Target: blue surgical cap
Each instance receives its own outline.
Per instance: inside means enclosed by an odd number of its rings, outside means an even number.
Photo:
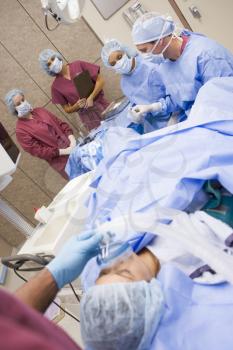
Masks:
[[[81,301],[81,333],[86,347],[95,350],[142,350],[149,349],[154,335],[164,311],[164,299],[159,280],[153,279],[149,283],[144,281],[125,283],[120,283],[97,285],[89,289],[84,295]]]
[[[41,50],[39,57],[39,62],[42,68],[48,75],[52,76],[56,76],[56,74],[49,69],[48,64],[48,60],[52,57],[54,56],[60,59],[60,60],[64,60],[63,59],[60,53],[57,52],[50,49],[46,49],[42,51]]]
[[[119,51],[123,51],[130,57],[134,57],[137,55],[137,51],[134,49],[126,46],[122,44],[117,40],[116,39],[112,39],[108,41],[107,41],[103,47],[101,53],[101,57],[103,62],[106,67],[110,67],[114,68],[109,64],[109,57],[112,52]]]
[[[135,45],[143,44],[146,43],[158,40],[167,36],[173,33],[175,29],[175,24],[170,16],[166,16],[158,15],[158,13],[150,12],[151,13],[146,13],[142,16],[137,19],[133,26],[132,33],[132,38]]]
[[[12,115],[18,115],[16,111],[13,99],[15,96],[19,95],[23,96],[24,94],[22,90],[18,89],[12,89],[6,94],[5,99],[5,103],[9,111]]]

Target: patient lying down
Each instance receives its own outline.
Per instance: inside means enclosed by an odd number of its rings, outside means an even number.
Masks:
[[[88,349],[99,349],[103,350],[108,349],[148,349],[146,344],[151,341],[151,335],[147,334],[152,324],[158,323],[164,306],[162,290],[158,282],[155,278],[160,268],[159,260],[145,247],[138,255],[133,253],[125,260],[120,261],[108,268],[102,270],[96,282],[96,286],[92,287],[85,295],[82,301],[82,335],[86,344]],[[143,335],[146,331],[146,336]],[[147,320],[145,324],[145,317]]]
[[[230,329],[233,319],[233,288],[231,284],[225,283],[218,285],[201,285],[197,284],[174,265],[168,263],[161,267],[158,259],[149,249],[144,248],[137,254],[133,253],[125,260],[119,261],[110,267],[103,269],[100,273],[95,285],[88,290],[81,301],[81,326],[82,336],[87,349],[96,350],[146,350],[150,349],[157,350],[203,350],[211,346],[212,350],[220,349],[224,339],[224,350],[232,350],[232,341]]]
[[[156,277],[160,269],[160,265],[159,260],[147,249],[145,248],[137,254],[133,253],[130,256],[127,260],[123,260],[114,265],[109,268],[103,269],[100,273],[99,277],[96,281],[96,285],[105,284],[111,284],[120,282],[123,283],[140,281],[144,280],[148,282],[154,277]]]

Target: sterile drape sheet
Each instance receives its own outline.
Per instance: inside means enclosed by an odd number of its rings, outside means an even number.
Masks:
[[[104,138],[103,158],[96,170],[92,185],[95,190],[91,195],[87,203],[92,219],[90,226],[97,223],[101,223],[123,214],[128,215],[135,211],[146,211],[157,206],[170,207],[185,210],[196,198],[205,181],[209,179],[217,179],[229,192],[233,193],[233,78],[216,78],[207,83],[200,91],[188,119],[184,122],[143,135],[138,135],[132,130],[118,127],[109,129]]]

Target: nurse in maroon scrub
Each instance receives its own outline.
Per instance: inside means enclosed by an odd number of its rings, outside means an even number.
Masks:
[[[72,150],[76,146],[76,142],[73,131],[67,123],[59,119],[45,108],[33,108],[28,101],[26,101],[22,90],[14,89],[9,91],[5,98],[6,104],[11,114],[17,116],[16,131],[16,136],[19,143],[24,150],[34,156],[44,159],[62,176],[67,179],[69,178],[65,172],[65,167],[68,160],[68,157]]]
[[[44,71],[51,76],[55,77],[51,88],[52,102],[55,104],[60,104],[67,113],[78,112],[82,122],[88,131],[99,126],[101,121],[101,113],[110,105],[104,97],[104,94],[102,89],[104,85],[104,81],[100,74],[100,68],[98,65],[79,60],[66,64],[63,60],[62,56],[59,53],[49,49],[41,51],[39,58],[39,61]],[[73,78],[84,71],[88,71],[95,85],[94,90],[87,99],[80,98],[76,88],[73,82]]]

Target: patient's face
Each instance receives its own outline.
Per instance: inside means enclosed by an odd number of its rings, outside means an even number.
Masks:
[[[150,262],[148,265],[148,260],[141,259],[140,257],[133,252],[127,259],[122,261],[118,262],[110,267],[102,270],[95,284],[104,284],[121,283],[137,281],[146,280],[144,281],[149,281],[155,276],[155,272],[154,267],[150,266]]]

